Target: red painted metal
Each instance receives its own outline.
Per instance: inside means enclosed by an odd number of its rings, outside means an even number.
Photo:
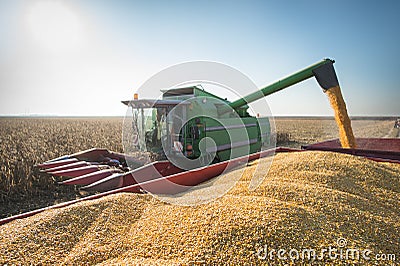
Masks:
[[[314,144],[301,147],[306,150],[310,150],[329,151],[343,153],[359,156],[365,157],[372,160],[382,162],[387,162],[400,163],[400,138],[357,138],[356,141],[357,145],[357,149],[350,149],[342,148],[339,140],[338,139],[326,141]]]
[[[36,165],[37,167],[46,169],[51,168],[52,168],[64,165],[73,163],[78,161],[78,159],[76,158],[69,158],[71,159],[67,159],[56,161],[47,162],[40,164]]]
[[[94,149],[90,149],[70,155],[68,156],[71,157],[90,162],[103,162],[106,158],[115,159],[121,162],[125,162],[127,160],[132,163],[135,163],[139,165],[143,165],[143,164],[147,163],[147,161],[143,159],[143,160],[138,159],[134,157],[124,154],[115,152],[112,152],[106,149],[92,148]]]
[[[42,171],[45,172],[50,173],[59,171],[64,170],[77,168],[90,165],[85,161],[77,161],[79,162],[75,162],[58,166],[56,167],[49,168]]]
[[[124,175],[125,176],[131,176],[131,174],[129,173],[115,173],[105,178],[92,183],[85,186],[80,189],[89,192],[93,192],[91,191],[98,192],[103,192],[115,189],[123,186]],[[129,185],[136,184],[135,180],[132,178],[128,178],[132,180]]]
[[[105,162],[109,159],[114,159],[119,161],[123,163],[129,160],[129,162],[134,163],[139,165],[143,165],[148,162],[145,159],[141,160],[131,156],[125,154],[114,152],[109,151],[106,149],[92,148],[94,149],[90,149],[76,153],[60,157],[54,159],[38,165],[36,165],[40,168],[49,168],[58,166],[73,162],[79,161],[94,162],[100,163]]]
[[[142,177],[141,182],[119,188],[126,192],[132,192],[145,191],[154,194],[176,194],[187,190],[201,183],[221,174],[225,171],[229,171],[235,168],[245,164],[249,161],[275,154],[275,152],[280,152],[299,151],[292,149],[272,149],[249,155],[251,156],[245,156],[226,161],[187,171],[183,171],[173,174],[151,179],[144,176]],[[167,161],[164,161],[165,165],[173,165]],[[161,167],[161,164],[157,165]],[[170,171],[176,171],[176,169]]]
[[[133,185],[134,184],[144,182],[166,176],[167,176],[185,171],[177,167],[168,161],[157,161],[125,173],[121,174],[117,174],[110,176],[98,181],[81,188],[82,189],[88,191],[96,191],[101,192],[110,190],[125,186]]]
[[[59,183],[59,184],[68,185],[88,185],[103,179],[114,174],[115,173],[121,172],[120,170],[116,169],[106,169],[98,171],[97,171],[87,174],[66,180]]]
[[[99,171],[101,168],[99,167],[106,167],[108,166],[103,166],[87,165],[89,166],[84,166],[82,167],[69,169],[53,172],[49,172],[49,174],[56,176],[72,177],[76,177]]]

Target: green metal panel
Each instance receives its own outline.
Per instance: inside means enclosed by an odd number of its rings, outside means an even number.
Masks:
[[[261,141],[260,130],[257,119],[253,117],[243,118],[225,118],[218,121],[205,117],[200,117],[201,126],[199,128],[200,133],[197,139],[195,139],[189,134],[185,144],[192,144],[194,153],[191,157],[196,158],[200,156],[199,142],[206,137],[214,139],[215,146],[208,146],[210,153],[216,152],[217,156],[220,161],[228,160],[228,159],[245,155],[259,151],[261,147]],[[193,121],[189,121],[189,127],[194,124]],[[210,149],[216,147],[216,149]]]
[[[263,123],[259,126],[259,119],[251,116],[247,113],[247,105],[240,108],[238,114],[234,115],[228,113],[220,115],[215,119],[213,119],[218,112],[217,106],[222,102],[230,104],[230,102],[200,88],[196,87],[190,87],[173,90],[169,90],[163,99],[168,99],[185,100],[191,97],[189,106],[188,104],[186,117],[190,118],[183,130],[182,134],[184,135],[183,142],[184,153],[190,158],[197,158],[201,156],[200,145],[201,140],[207,137],[212,138],[216,145],[209,148],[217,146],[216,154],[218,160],[222,161],[260,151],[262,143],[269,139],[269,125],[268,118],[262,119]],[[199,135],[196,138],[193,134],[194,126]],[[192,152],[187,150],[188,145],[192,145]],[[266,134],[261,136],[261,131]]]

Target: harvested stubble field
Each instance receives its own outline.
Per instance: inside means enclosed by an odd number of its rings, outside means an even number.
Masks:
[[[29,218],[14,221],[0,227],[0,264],[93,265],[254,265],[265,264],[274,265],[291,263],[291,260],[279,260],[276,253],[264,260],[256,255],[264,256],[263,248],[272,249],[297,250],[302,254],[302,249],[314,249],[319,256],[322,249],[338,248],[337,239],[342,238],[346,240],[346,247],[361,250],[369,249],[371,261],[364,259],[332,260],[325,254],[325,259],[313,261],[306,259],[295,263],[312,263],[316,265],[334,265],[348,263],[372,264],[376,254],[395,254],[398,260],[400,245],[400,180],[400,164],[378,163],[362,158],[341,154],[322,152],[276,154],[270,170],[259,188],[253,191],[247,189],[253,174],[265,175],[267,165],[261,159],[260,164],[252,163],[247,167],[238,183],[226,195],[208,204],[192,207],[176,206],[160,202],[149,195],[123,194],[113,195],[87,202],[83,202],[61,209],[50,210]],[[237,170],[210,182],[217,186],[229,181],[241,170]],[[189,192],[195,195],[203,192],[198,190]]]
[[[304,117],[294,118],[277,117],[275,120],[275,124],[278,137],[278,141],[277,145],[299,148],[303,145],[314,143],[326,140],[338,138],[339,134],[335,120],[332,118],[308,118]],[[355,137],[364,138],[364,137],[377,138],[394,138],[399,137],[399,129],[394,128],[396,118],[378,119],[355,118],[357,119],[352,119],[352,126]]]

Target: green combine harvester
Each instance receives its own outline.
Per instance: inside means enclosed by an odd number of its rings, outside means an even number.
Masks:
[[[206,165],[210,163],[215,163],[258,152],[264,147],[272,147],[274,142],[271,138],[271,129],[268,117],[256,117],[249,114],[249,108],[248,104],[309,78],[315,76],[321,87],[325,90],[338,85],[337,78],[333,66],[334,60],[326,59],[311,66],[233,102],[227,100],[204,90],[201,86],[196,86],[171,89],[164,91],[160,100],[137,99],[137,94],[133,101],[124,101],[122,102],[132,108],[133,140],[134,146],[141,151],[149,151],[167,155],[168,159],[177,162],[179,157],[185,157],[192,160],[200,158],[205,160],[200,160],[193,164],[193,167]]]

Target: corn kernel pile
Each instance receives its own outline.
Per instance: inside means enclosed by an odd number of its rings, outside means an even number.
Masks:
[[[330,88],[326,91],[332,108],[333,108],[337,125],[339,129],[339,135],[341,144],[343,148],[356,148],[356,142],[353,133],[350,119],[348,115],[345,103],[339,86]]]
[[[277,154],[269,172],[259,187],[251,192],[248,188],[253,175],[265,175],[267,166],[262,161],[249,163],[235,187],[222,197],[210,203],[193,207],[188,207],[166,204],[148,195],[122,193],[80,203],[61,209],[53,209],[28,218],[14,221],[0,227],[0,264],[94,265],[223,265],[289,264],[290,260],[280,260],[276,257],[260,259],[258,250],[266,245],[271,249],[311,248],[318,250],[336,245],[338,237],[347,240],[347,247],[372,250],[371,254],[384,253],[396,253],[398,261],[400,246],[400,164],[380,163],[349,155],[323,152],[302,152],[297,153]],[[350,261],[333,261],[327,258],[317,262],[321,264],[336,264]],[[226,174],[228,178],[242,172],[237,170]],[[186,193],[200,194],[203,188]],[[359,260],[363,264],[369,261]],[[302,261],[293,261],[297,264]]]

